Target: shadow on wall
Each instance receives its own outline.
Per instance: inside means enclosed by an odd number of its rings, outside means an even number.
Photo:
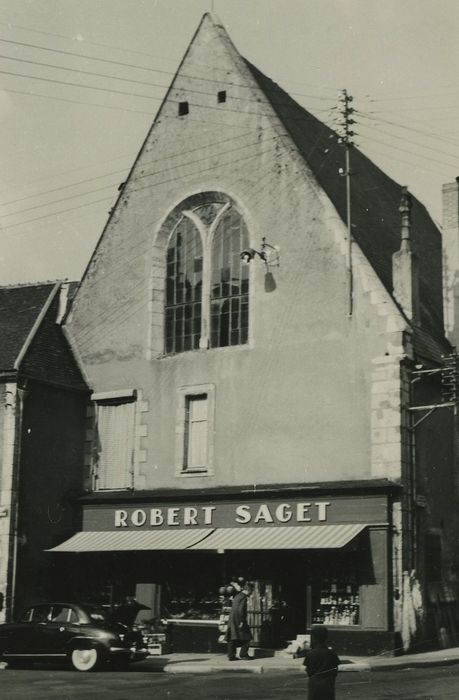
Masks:
[[[277,287],[275,279],[272,273],[270,272],[266,272],[264,282],[264,286],[265,292],[271,292],[275,291],[276,287]]]

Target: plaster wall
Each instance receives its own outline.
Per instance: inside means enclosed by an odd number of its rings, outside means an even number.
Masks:
[[[231,484],[328,481],[400,475],[400,364],[403,323],[394,305],[357,247],[353,244],[355,294],[353,316],[349,317],[347,250],[344,225],[308,170],[226,36],[208,23],[196,37],[120,197],[86,273],[66,327],[94,391],[135,388],[142,392],[142,411],[138,426],[140,470],[138,488],[190,488]],[[215,190],[231,195],[245,218],[253,247],[259,249],[262,237],[280,248],[280,266],[267,269],[257,258],[251,263],[250,338],[246,346],[195,351],[162,357],[162,318],[153,317],[155,295],[162,294],[164,281],[153,264],[153,248],[165,217],[189,195]],[[178,391],[181,387],[215,384],[214,476],[175,477]],[[189,101],[189,115],[178,117],[178,101]],[[217,91],[227,89],[227,102],[217,105]],[[375,380],[380,388],[372,395]]]

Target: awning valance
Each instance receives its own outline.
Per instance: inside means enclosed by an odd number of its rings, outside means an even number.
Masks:
[[[111,531],[101,532],[95,531],[79,532],[66,541],[48,551],[57,552],[87,552],[120,551],[171,550],[186,550],[211,534],[214,529],[182,530],[172,531],[167,530],[143,531]]]
[[[354,524],[294,526],[259,528],[230,528],[187,530],[137,530],[133,531],[81,532],[49,551],[56,552],[150,551],[155,550],[205,550],[209,551],[230,550],[246,550],[323,549],[341,548],[357,536],[368,524]]]
[[[347,544],[365,528],[368,524],[343,524],[339,525],[300,526],[261,528],[222,528],[215,531],[203,540],[196,543],[191,547],[195,550],[248,550],[267,549],[271,550],[282,549],[319,549],[340,548]]]

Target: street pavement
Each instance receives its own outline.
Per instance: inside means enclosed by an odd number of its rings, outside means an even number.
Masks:
[[[258,674],[233,673],[203,674],[152,672],[151,666],[148,661],[133,665],[128,672],[103,671],[94,673],[79,673],[72,670],[45,667],[19,671],[7,670],[0,672],[0,695],[3,700],[108,700],[236,700],[305,700],[307,696],[307,679],[305,674],[281,670]],[[339,673],[337,681],[336,700],[457,700],[459,696],[459,665],[429,667],[354,673]]]

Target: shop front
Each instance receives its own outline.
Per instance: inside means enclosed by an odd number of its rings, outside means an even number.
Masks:
[[[358,493],[315,492],[290,489],[239,494],[179,493],[150,496],[139,501],[130,494],[92,495],[83,504],[83,530],[52,550],[57,553],[78,554],[79,569],[88,588],[84,595],[105,596],[113,603],[132,595],[151,609],[143,618],[166,632],[172,651],[224,651],[222,622],[231,602],[232,586],[239,579],[252,580],[256,586],[248,608],[254,645],[279,649],[297,636],[307,634],[313,624],[326,624],[339,651],[370,654],[394,649],[391,601],[391,494],[386,490]]]

